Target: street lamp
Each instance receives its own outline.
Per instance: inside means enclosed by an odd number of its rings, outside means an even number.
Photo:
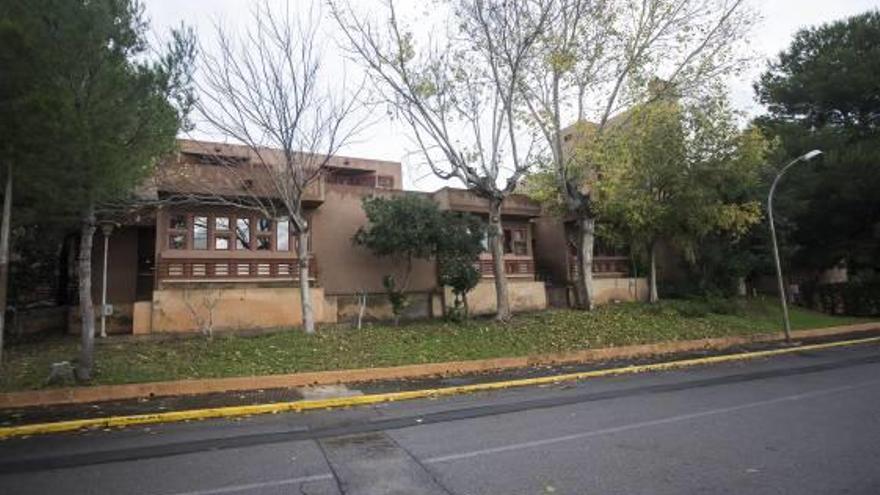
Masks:
[[[806,162],[822,154],[822,151],[815,149],[795,159],[782,168],[773,181],[768,196],[768,212],[773,252],[777,277],[779,293],[783,311],[784,328],[785,338],[786,342],[791,342],[791,327],[788,310],[781,265],[774,222],[773,215],[773,198],[776,187],[779,181],[789,168],[799,162]]]
[[[101,324],[100,333],[101,338],[107,338],[106,327],[106,319],[109,312],[109,308],[107,304],[107,280],[109,249],[109,240],[114,228],[114,224],[110,222],[106,222],[101,224],[103,236],[103,259],[102,282]]]

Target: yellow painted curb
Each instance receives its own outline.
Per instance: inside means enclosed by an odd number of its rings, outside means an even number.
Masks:
[[[156,413],[43,423],[0,428],[0,439],[14,437],[64,432],[93,428],[104,428],[218,418],[235,417],[284,412],[297,412],[375,404],[387,402],[454,395],[519,387],[551,384],[560,382],[673,369],[694,366],[744,360],[869,343],[880,343],[880,337],[866,338],[788,348],[723,355],[609,369],[603,369],[532,378],[428,389],[316,400],[310,400]]]

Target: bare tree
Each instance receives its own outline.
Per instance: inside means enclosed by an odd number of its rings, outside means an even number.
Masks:
[[[194,323],[202,334],[211,339],[213,338],[214,320],[215,310],[221,299],[221,289],[215,289],[207,291],[202,291],[202,300],[194,303],[192,300],[192,295],[190,289],[184,289],[183,301],[185,306],[189,312]]]
[[[701,90],[720,77],[741,69],[745,61],[738,46],[754,23],[755,15],[738,0],[543,0],[538,2],[543,10],[551,3],[555,18],[548,25],[520,87],[522,98],[544,140],[549,153],[550,172],[555,176],[556,188],[567,212],[577,220],[578,278],[575,285],[579,303],[585,310],[593,308],[592,266],[596,216],[596,200],[589,183],[597,178],[599,172],[589,161],[588,155],[576,153],[571,149],[586,132],[599,137],[613,117],[632,105],[656,98],[685,97]],[[564,145],[563,120],[574,120],[578,123],[573,144]]]
[[[228,202],[259,209],[275,218],[279,209],[289,218],[298,240],[299,283],[304,330],[310,334],[315,330],[314,314],[310,296],[308,236],[311,226],[303,206],[303,197],[320,179],[332,158],[350,139],[364,121],[358,111],[362,84],[353,91],[334,86],[324,76],[319,36],[320,10],[313,5],[291,12],[288,5],[276,12],[264,2],[253,8],[251,24],[240,38],[219,24],[215,26],[217,42],[214,50],[202,48],[200,60],[201,77],[195,82],[201,96],[195,105],[198,115],[214,129],[246,147],[253,162],[267,182],[263,188],[255,187],[244,194],[244,200],[226,196]],[[234,160],[223,167],[233,181],[239,180],[238,163]]]
[[[344,34],[349,51],[367,70],[383,100],[408,126],[425,162],[436,176],[445,180],[456,179],[476,195],[488,201],[489,241],[494,267],[498,319],[505,320],[511,317],[503,257],[502,203],[515,189],[532,162],[532,145],[523,146],[521,140],[535,141],[520,122],[522,113],[518,107],[517,86],[531,52],[547,22],[548,14],[526,8],[526,2],[507,2],[492,0],[456,0],[447,3],[451,8],[446,24],[450,30],[445,39],[422,42],[403,25],[393,0],[383,1],[388,22],[375,22],[344,0],[330,2],[332,13]]]

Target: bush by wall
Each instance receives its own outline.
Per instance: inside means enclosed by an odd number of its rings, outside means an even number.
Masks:
[[[880,315],[880,279],[871,279],[873,280],[854,281],[842,283],[824,284],[804,287],[804,299],[813,304],[822,311],[831,314],[858,316],[873,316]]]

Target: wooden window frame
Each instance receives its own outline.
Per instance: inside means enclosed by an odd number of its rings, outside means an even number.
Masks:
[[[219,251],[261,252],[298,253],[297,245],[298,239],[292,221],[288,218],[288,250],[278,250],[278,219],[269,218],[268,230],[258,231],[260,221],[268,219],[260,215],[252,214],[197,212],[173,213],[169,212],[166,223],[165,245],[168,250]],[[195,249],[195,221],[196,217],[203,217],[207,219],[207,245],[205,249]],[[239,220],[246,220],[248,224],[249,248],[238,248],[237,228]],[[171,221],[176,217],[182,217],[187,228],[171,228]],[[182,247],[172,247],[171,240],[173,236],[183,236],[184,240]],[[228,220],[228,229],[217,229],[217,218],[224,218]],[[269,249],[256,249],[260,238],[267,240]],[[228,248],[224,249],[217,247],[217,239],[226,239]],[[311,245],[311,231],[307,242]]]

